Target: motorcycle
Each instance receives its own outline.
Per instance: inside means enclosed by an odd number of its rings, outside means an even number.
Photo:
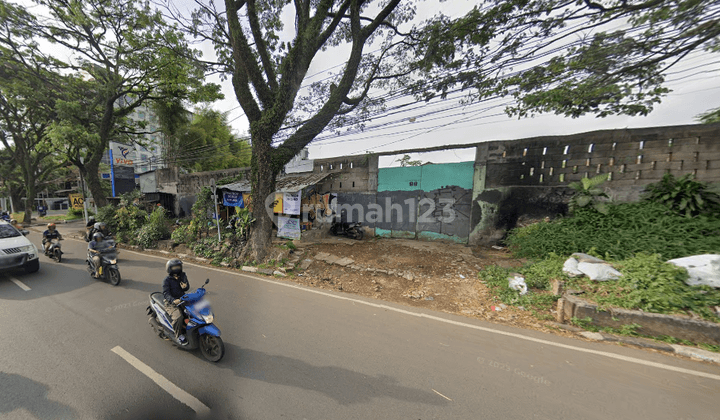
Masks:
[[[161,292],[150,293],[150,304],[147,308],[148,322],[159,337],[170,340],[176,346],[186,350],[193,350],[199,347],[204,358],[211,362],[218,362],[223,358],[225,350],[220,331],[213,323],[214,315],[208,302],[204,297],[206,293],[204,286],[210,282],[208,278],[203,285],[194,292],[185,294],[180,298],[181,302],[177,307],[184,313],[185,332],[186,342],[182,343],[176,338],[170,315],[166,312],[164,296]]]
[[[362,240],[364,235],[364,230],[363,230],[361,222],[345,222],[336,218],[332,223],[330,229],[330,233],[335,236],[346,236],[352,239]]]
[[[63,253],[61,249],[60,238],[53,238],[47,245],[45,251],[45,255],[51,258],[56,259],[59,264],[62,260]]]
[[[98,279],[108,280],[112,285],[116,286],[120,283],[121,278],[117,264],[117,251],[115,245],[106,249],[100,250],[100,267],[97,267],[97,272],[99,275]],[[93,278],[96,271],[92,259],[95,254],[94,254],[88,250],[87,259],[87,269]]]

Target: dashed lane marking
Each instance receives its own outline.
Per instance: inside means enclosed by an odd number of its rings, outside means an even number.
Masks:
[[[198,415],[207,415],[211,412],[209,408],[196,398],[180,388],[158,373],[135,357],[119,346],[117,346],[110,350],[117,354],[142,373],[148,377],[159,386],[173,397],[196,412]]]
[[[17,279],[13,278],[14,277],[9,277],[10,280],[23,290],[25,291],[29,291],[32,289]]]

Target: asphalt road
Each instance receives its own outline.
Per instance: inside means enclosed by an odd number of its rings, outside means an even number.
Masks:
[[[13,419],[341,419],[720,419],[720,367],[647,351],[575,340],[342,294],[303,288],[292,283],[185,264],[193,289],[210,277],[207,289],[226,348],[225,358],[215,365],[204,360],[199,352],[182,351],[153,335],[145,311],[149,293],[161,289],[165,259],[122,250],[119,263],[123,281],[118,287],[91,278],[84,267],[86,243],[69,239],[62,242],[66,258],[61,264],[42,256],[40,272],[28,276],[21,271],[0,274],[0,419]],[[38,245],[41,235],[32,231],[29,238]],[[66,233],[70,225],[60,225],[61,232]]]

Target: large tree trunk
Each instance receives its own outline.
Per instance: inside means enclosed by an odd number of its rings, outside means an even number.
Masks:
[[[26,183],[26,199],[23,222],[21,223],[29,224],[31,223],[32,211],[35,207],[34,202],[36,191],[35,180],[32,176]]]
[[[276,177],[279,171],[272,162],[272,148],[269,141],[259,141],[253,140],[252,171],[251,177],[252,193],[252,210],[253,216],[256,220],[252,228],[251,236],[241,258],[245,260],[253,260],[259,263],[264,260],[272,244],[272,230],[274,224],[272,218],[272,209],[268,208],[267,201],[272,205],[272,200],[267,200],[271,195],[274,199]]]
[[[107,205],[108,202],[103,191],[99,173],[99,165],[102,154],[96,158],[94,154],[91,160],[84,164],[84,168],[79,168],[83,173],[85,180],[94,200],[94,201],[98,208]]]

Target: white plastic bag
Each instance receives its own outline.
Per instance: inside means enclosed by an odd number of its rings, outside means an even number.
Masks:
[[[527,286],[523,277],[519,276],[514,276],[516,277],[509,278],[509,288],[520,292],[520,295],[525,295],[527,292]]]

